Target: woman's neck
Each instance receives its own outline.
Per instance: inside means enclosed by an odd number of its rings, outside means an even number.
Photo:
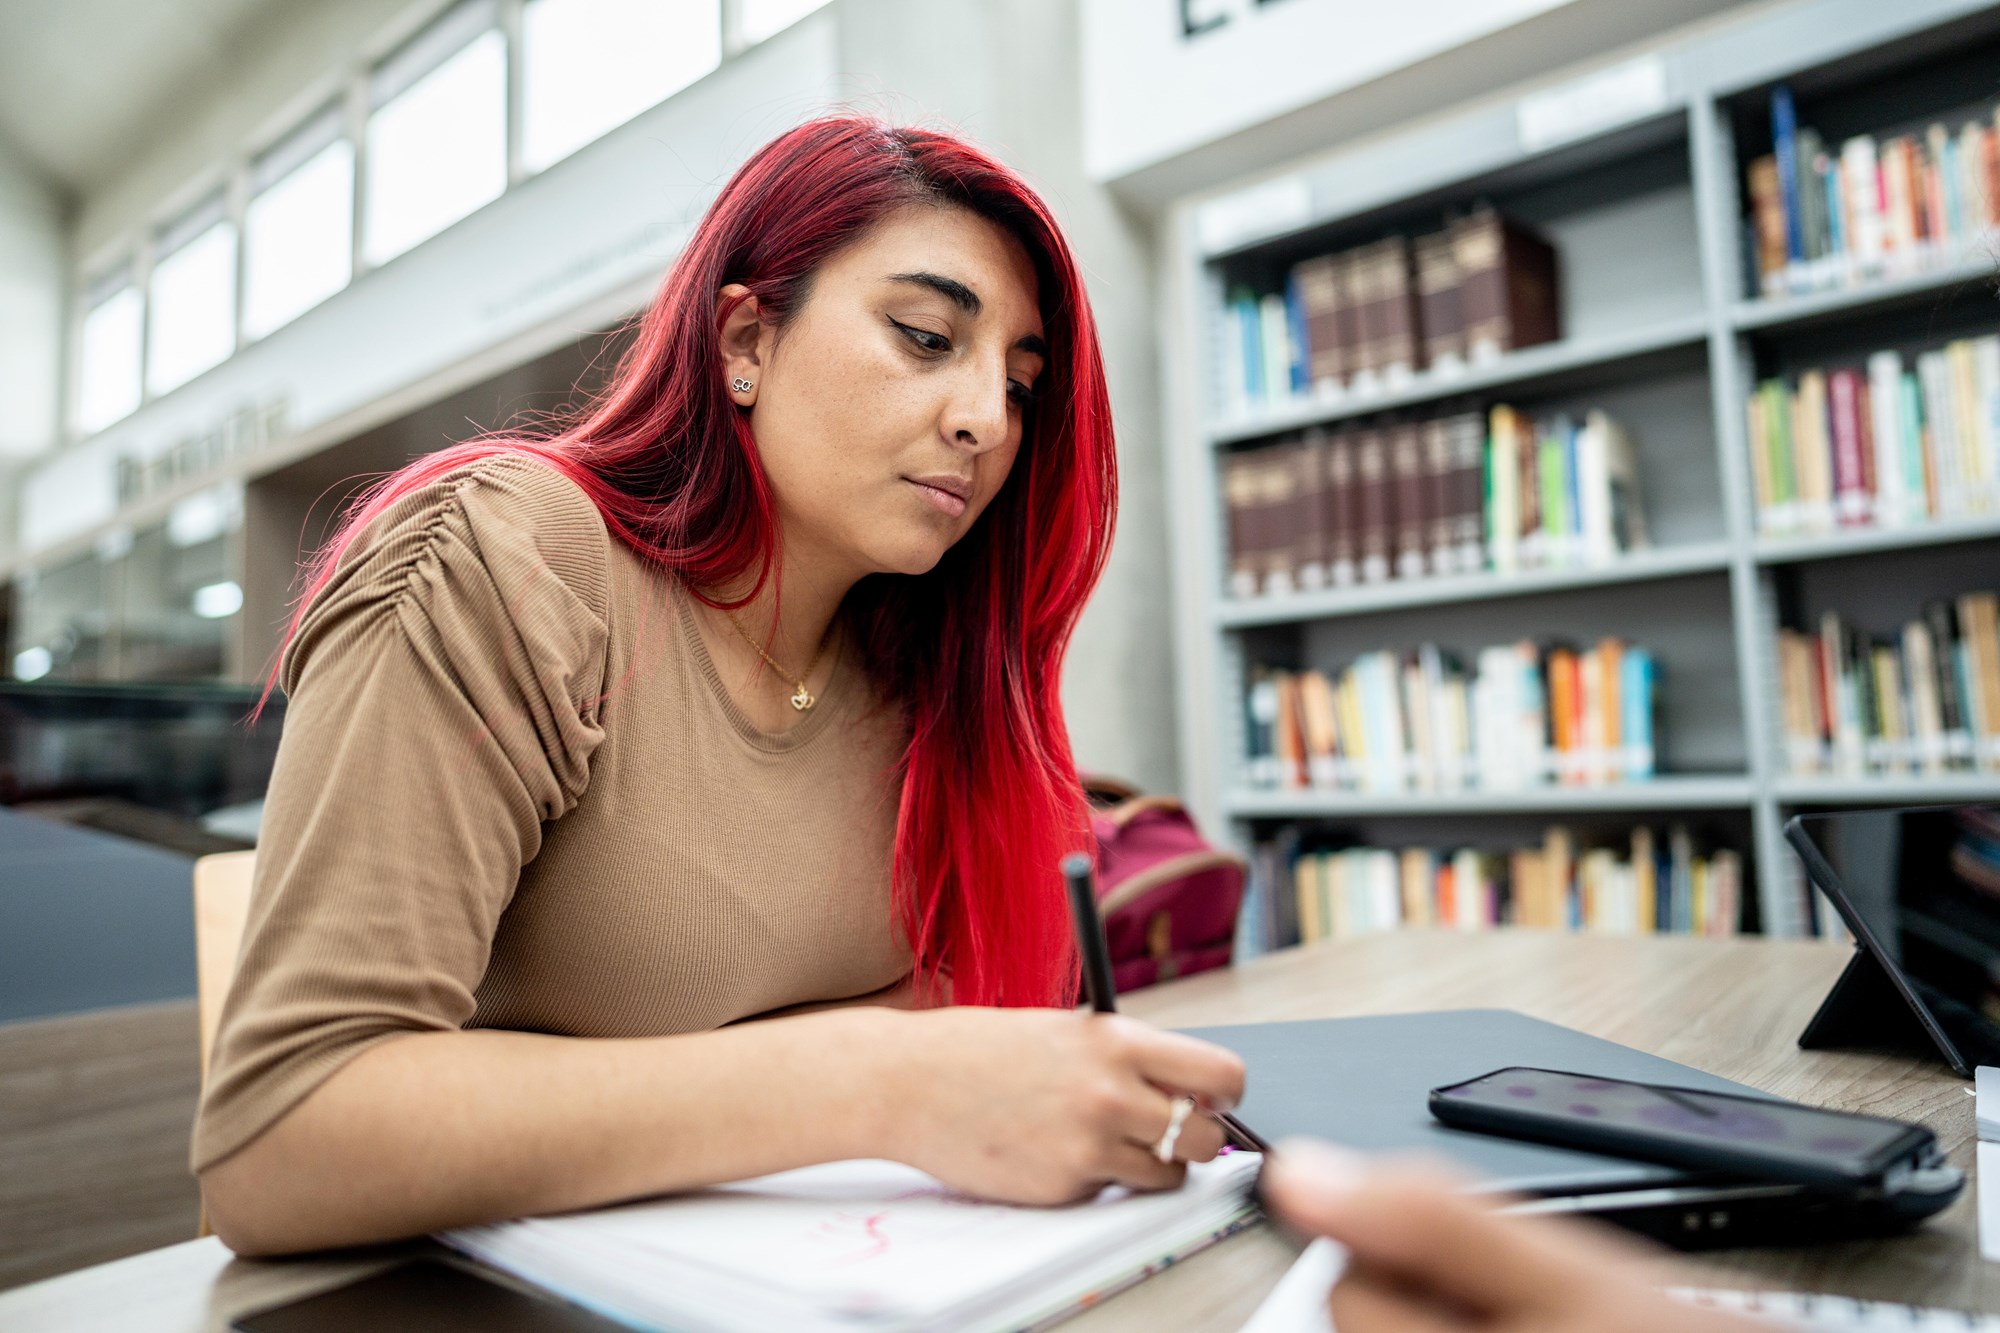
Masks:
[[[767,730],[778,731],[801,717],[786,700],[801,678],[807,682],[809,693],[818,694],[836,666],[840,628],[834,623],[841,603],[856,579],[837,574],[829,576],[828,563],[789,548],[781,565],[746,604],[728,613],[695,600],[694,607],[711,655],[741,707]],[[747,592],[755,574],[748,574],[721,587],[703,587],[702,592],[719,600],[730,600]],[[767,654],[781,670],[770,670],[761,654]]]

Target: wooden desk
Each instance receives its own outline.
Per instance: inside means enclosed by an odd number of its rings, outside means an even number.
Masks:
[[[1167,1026],[1189,1026],[1469,1007],[1508,1007],[1803,1101],[1924,1121],[1936,1131],[1954,1162],[1971,1171],[1975,1137],[1972,1098],[1943,1064],[1908,1057],[1798,1051],[1796,1036],[1846,961],[1846,948],[1800,941],[1585,938],[1540,932],[1405,932],[1295,950],[1130,996],[1127,1011]],[[0,1294],[0,1326],[17,1333],[154,1328],[182,1333],[225,1328],[232,1315],[344,1281],[415,1250],[410,1246],[324,1259],[260,1262],[236,1260],[213,1238],[161,1249]],[[1724,1252],[1692,1261],[1663,1261],[1662,1276],[1714,1285],[1802,1288],[2000,1312],[2000,1280],[1979,1259],[1970,1188],[1952,1208],[1911,1237],[1797,1250]],[[1130,1329],[1236,1329],[1290,1263],[1292,1246],[1261,1226],[1178,1265],[1071,1322],[1077,1333]]]

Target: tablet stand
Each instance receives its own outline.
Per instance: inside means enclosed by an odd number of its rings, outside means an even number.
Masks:
[[[1850,961],[1798,1039],[1800,1048],[1877,1047],[1928,1054],[1935,1050],[1961,1075],[1970,1078],[1971,1071],[1949,1041],[1919,1015],[1873,951],[1858,942]]]

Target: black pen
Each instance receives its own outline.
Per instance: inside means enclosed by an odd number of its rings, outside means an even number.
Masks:
[[[1088,853],[1078,852],[1065,856],[1060,867],[1067,884],[1080,954],[1085,992],[1095,1013],[1116,1013],[1115,987],[1093,881],[1094,861]],[[1229,1111],[1212,1111],[1212,1115],[1223,1125],[1230,1141],[1236,1147],[1268,1154],[1269,1145]]]

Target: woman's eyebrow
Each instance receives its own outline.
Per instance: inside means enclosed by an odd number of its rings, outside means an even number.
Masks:
[[[919,285],[928,288],[944,296],[965,313],[977,317],[983,309],[983,301],[968,285],[956,279],[927,271],[890,274],[886,280]],[[1014,347],[1047,360],[1049,356],[1047,343],[1039,335],[1029,334],[1016,341]]]

